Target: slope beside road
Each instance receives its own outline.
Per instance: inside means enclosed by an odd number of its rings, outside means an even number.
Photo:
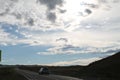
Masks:
[[[22,75],[29,80],[83,80],[81,79],[70,77],[63,76],[57,75],[51,75],[53,74],[47,75],[39,75],[38,73],[30,71],[18,69],[16,69],[17,72]]]

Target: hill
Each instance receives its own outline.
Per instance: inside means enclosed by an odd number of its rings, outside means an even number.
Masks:
[[[102,80],[120,80],[120,52],[116,53],[116,54],[103,59],[98,61],[94,62],[87,66],[82,69],[81,69],[76,73],[76,77],[85,77],[83,78],[88,77],[94,78],[92,77],[99,78],[106,78],[104,79],[99,79]]]

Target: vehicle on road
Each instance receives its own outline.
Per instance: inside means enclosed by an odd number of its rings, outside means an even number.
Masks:
[[[49,75],[50,74],[49,69],[45,67],[41,67],[39,71],[39,74],[42,75]]]

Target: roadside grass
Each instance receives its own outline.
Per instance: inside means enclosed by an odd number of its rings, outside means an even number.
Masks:
[[[13,67],[7,67],[5,68],[0,68],[0,80],[27,80],[27,79],[17,73]]]

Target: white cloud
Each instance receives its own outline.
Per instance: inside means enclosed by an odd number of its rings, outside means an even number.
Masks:
[[[84,59],[80,59],[68,61],[62,61],[49,64],[45,64],[47,65],[54,66],[59,66],[72,65],[85,65],[83,66],[90,64],[90,63],[101,59],[102,58],[99,58],[95,57],[97,58],[92,58]]]
[[[15,40],[12,39],[16,39],[16,37],[12,35],[11,35],[8,33],[4,32],[3,28],[2,30],[0,26],[0,45],[7,46],[8,44],[11,45],[15,45],[16,44]]]
[[[53,46],[45,51],[47,52],[38,52],[38,54],[48,55],[59,54],[74,54],[89,53],[105,53],[113,51],[114,53],[114,51],[118,51],[120,48],[120,44],[119,39],[120,41],[119,34],[115,33],[114,34],[110,32],[111,33],[106,32],[108,33],[91,32],[81,32],[83,31],[79,32],[68,33],[58,34],[57,36],[57,34],[50,36],[49,34],[50,40],[47,41],[51,41],[47,44],[51,43],[49,44]],[[112,35],[110,36],[107,35]],[[56,40],[57,38],[57,42]],[[55,37],[52,37],[53,36]],[[61,40],[58,40],[59,39]]]
[[[16,25],[18,28],[14,30],[15,33],[15,31],[24,37],[20,38],[18,38],[19,36],[11,33],[12,31],[8,32],[5,31],[5,28],[1,27],[0,28],[0,44],[3,45],[8,45],[27,44],[31,46],[37,46],[42,45],[53,46],[45,51],[47,52],[38,52],[38,54],[64,54],[69,53],[74,54],[78,53],[101,52],[106,52],[115,48],[119,48],[120,44],[120,40],[119,36],[120,32],[120,27],[119,20],[120,22],[119,15],[120,11],[119,10],[120,6],[119,3],[114,3],[117,1],[109,0],[103,0],[91,0],[65,0],[65,2],[62,2],[58,0],[52,0],[55,2],[53,3],[52,3],[47,0],[37,0],[41,3],[37,4],[36,0],[9,0],[3,1],[5,0],[0,0],[0,22],[3,23],[14,25]],[[109,47],[109,46],[113,46],[112,48],[108,48],[108,50],[100,51],[101,49]],[[63,13],[60,13],[62,9]],[[48,21],[52,19],[52,22]],[[63,4],[63,6],[59,5]],[[62,49],[67,48],[64,50]],[[73,5],[70,4],[72,3]]]
[[[80,16],[80,13],[87,15],[85,14],[89,14],[88,15],[92,13],[92,14],[96,13],[96,11],[90,9],[94,9],[92,8],[94,7],[90,8],[90,6],[100,5],[99,1],[93,0],[87,1],[89,0],[83,0],[79,1],[77,0],[73,1],[75,0],[68,1],[70,0],[65,0],[65,2],[61,0],[50,0],[52,1],[46,0],[36,0],[38,1],[34,0],[5,0],[7,1],[1,0],[0,3],[1,7],[0,8],[0,22],[5,22],[11,24],[15,24],[21,26],[21,28],[26,28],[32,30],[40,30],[53,29],[60,28],[58,29],[63,29],[67,31],[70,31],[75,29],[73,28],[78,28],[80,24],[80,21],[84,19],[85,17]],[[66,12],[64,13],[60,13],[60,10],[66,10]],[[52,23],[48,20],[50,20],[56,23]],[[38,2],[40,2],[40,4],[36,3]],[[99,12],[100,9],[97,10]],[[71,4],[72,2],[72,6]],[[41,5],[42,4],[44,5]],[[61,6],[62,5],[64,6]]]
[[[71,55],[76,54],[86,54],[93,53],[94,54],[99,53],[103,54],[106,53],[110,53],[108,54],[114,53],[120,51],[120,47],[118,44],[117,46],[113,46],[103,47],[102,48],[98,47],[86,46],[87,47],[80,46],[76,47],[72,46],[74,47],[68,47],[62,46],[50,48],[48,49],[44,52],[39,52],[36,54],[41,55],[51,55],[64,54],[70,55],[73,54]]]

